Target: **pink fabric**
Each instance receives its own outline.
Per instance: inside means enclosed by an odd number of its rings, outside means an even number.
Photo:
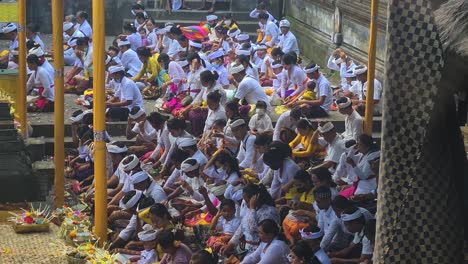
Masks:
[[[151,151],[146,153],[138,159],[141,161],[145,160],[150,157],[153,151]]]
[[[41,97],[37,100],[36,105],[38,109],[43,109],[45,106],[47,102],[47,99],[45,97]],[[44,89],[45,88],[41,87],[37,89],[39,90],[38,91],[39,95],[43,95],[42,94],[44,90]]]
[[[349,198],[354,195],[355,192],[357,188],[357,185],[359,181],[357,181],[352,184],[354,185],[340,192],[340,195],[345,196],[343,197]]]

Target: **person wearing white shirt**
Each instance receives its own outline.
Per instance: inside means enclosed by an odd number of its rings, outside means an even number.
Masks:
[[[73,64],[76,58],[74,51],[71,47],[76,46],[72,42],[77,39],[85,37],[85,34],[75,28],[73,23],[69,22],[64,22],[63,27],[63,32],[65,33],[64,35],[68,36],[68,40],[66,40],[64,44],[67,44],[70,48],[64,50],[64,62],[66,66],[74,65]]]
[[[174,165],[174,169],[167,179],[163,187],[167,194],[168,193],[172,193],[178,187],[176,183],[178,182],[181,177],[183,173],[181,170],[181,166],[182,162],[189,158],[190,156],[188,153],[180,149],[176,149],[172,154],[170,158],[171,163]]]
[[[328,116],[328,112],[329,112],[333,103],[334,96],[329,82],[323,74],[319,71],[320,67],[316,64],[310,64],[304,69],[307,75],[315,84],[314,93],[315,91],[317,100],[299,100],[296,104],[307,104],[306,116],[309,118],[317,118],[324,117]]]
[[[39,31],[39,27],[38,24],[33,23],[29,23],[26,27],[26,33],[27,41],[29,41],[31,40],[40,45],[41,49],[45,51],[46,49],[45,45],[39,36],[38,31]]]
[[[272,47],[278,44],[279,42],[279,38],[280,30],[277,25],[273,22],[269,20],[270,16],[266,13],[263,13],[258,15],[259,22],[262,24],[263,28],[263,39],[259,42],[263,44],[264,44],[268,47]]]
[[[326,148],[327,154],[324,159],[324,162],[318,165],[313,168],[314,169],[321,167],[327,168],[331,171],[333,171],[339,162],[341,155],[346,151],[345,144],[340,135],[336,131],[335,126],[330,122],[328,122],[318,127],[318,129],[322,137],[323,138],[319,138],[318,143]]]
[[[28,110],[33,111],[39,111],[44,112],[49,111],[53,111],[54,107],[54,80],[50,78],[49,74],[45,69],[40,66],[39,58],[35,55],[29,55],[27,58],[27,62],[29,69],[33,71],[31,75],[28,80],[26,89],[29,94],[35,88],[38,96],[38,97],[33,100],[28,107]]]
[[[297,56],[290,53],[283,55],[282,60],[283,70],[285,77],[281,82],[281,90],[285,92],[291,86],[293,86],[295,90],[285,99],[290,100],[295,97],[301,94],[305,90],[307,82],[307,76],[305,70],[307,71],[308,67],[306,67],[304,71],[297,63]]]
[[[159,52],[159,47],[158,49],[159,43],[159,41],[158,36],[155,29],[156,25],[156,23],[154,19],[153,18],[149,18],[146,23],[146,27],[149,33],[147,35],[147,47],[150,48],[151,51],[160,53]]]
[[[246,71],[246,75],[250,76],[256,80],[257,81],[259,81],[259,72],[257,67],[255,66],[257,65],[252,64],[250,60],[250,56],[246,55],[238,55],[236,61],[238,63],[244,66],[244,67]]]
[[[248,126],[243,119],[237,119],[231,123],[231,129],[234,136],[240,143],[237,153],[237,158],[239,162],[239,167],[244,168],[250,168],[252,164],[255,152],[254,144],[256,136],[251,134]]]
[[[144,171],[141,171],[136,173],[131,176],[133,186],[134,186],[135,190],[137,190],[142,191],[144,196],[153,198],[155,203],[160,203],[164,202],[167,198],[167,196],[165,192],[161,186],[155,181]]]
[[[307,258],[309,258],[311,263],[330,264],[332,263],[329,257],[325,251],[321,246],[321,242],[324,236],[324,231],[320,228],[311,224],[310,226],[304,229],[300,230],[301,237],[302,239],[292,250],[295,255],[292,257],[298,258],[300,257],[305,258],[306,256],[297,255],[299,252],[303,254],[305,252],[302,250],[298,250],[299,247],[310,250],[312,254],[308,254]]]
[[[137,137],[137,144],[148,143],[157,141],[157,131],[153,127],[149,121],[147,120],[147,116],[144,110],[140,109],[141,108],[137,106],[130,109],[129,117],[126,130],[126,136],[128,140],[132,139]],[[135,122],[133,128],[131,128],[131,124]]]
[[[131,45],[129,41],[127,40],[120,40],[118,43],[119,48],[121,53],[121,58],[120,56],[121,63],[124,67],[127,73],[130,77],[133,77],[138,74],[138,73],[142,67],[143,64],[135,51],[131,49]]]
[[[278,48],[279,46],[285,54],[291,51],[295,52],[298,57],[300,53],[298,45],[297,40],[295,36],[290,30],[290,22],[287,20],[281,20],[280,23],[280,29],[282,34],[279,38]]]
[[[203,131],[205,133],[209,133],[212,128],[215,121],[220,119],[227,120],[227,119],[224,107],[220,104],[221,96],[222,95],[215,91],[214,92],[210,92],[207,96],[208,113],[207,117],[205,121],[205,125]]]
[[[255,113],[251,118],[249,122],[249,126],[251,133],[255,134],[260,133],[262,133],[266,131],[273,131],[273,127],[271,119],[267,114],[267,107],[266,103],[262,101],[258,101],[256,105]]]
[[[332,54],[328,59],[327,66],[329,69],[337,71],[340,73],[341,81],[341,87],[342,91],[347,91],[350,87],[346,80],[347,72],[352,71],[356,66],[352,59],[345,54],[342,50],[338,48]]]
[[[361,116],[352,107],[352,100],[347,97],[343,97],[335,101],[341,114],[345,115],[345,131],[341,135],[345,142],[351,140],[357,140],[363,132],[363,120]]]
[[[203,60],[205,63],[205,67],[206,69],[211,71],[212,67],[210,62],[207,56],[202,51],[202,45],[201,41],[195,40],[190,40],[189,43],[189,52],[194,52],[198,54],[201,60]]]
[[[225,66],[224,65],[224,54],[222,50],[218,50],[213,52],[208,55],[208,59],[209,59],[213,70],[217,72],[219,76],[218,81],[225,89],[229,87],[228,72]]]
[[[353,95],[358,97],[358,101],[355,107],[362,116],[365,110],[366,99],[367,93],[367,67],[363,65],[355,67],[352,73],[356,76],[357,82],[343,95],[350,97]],[[374,110],[374,115],[381,115],[382,111],[382,84],[376,79],[374,79],[374,92],[373,96]]]
[[[242,64],[233,63],[230,69],[230,72],[234,79],[235,80],[234,85],[238,84],[237,85],[237,89],[233,100],[236,100],[238,102],[244,98],[249,104],[255,104],[259,101],[263,101],[267,103],[268,109],[270,106],[269,99],[264,90],[260,85],[259,82],[252,77],[246,74],[246,70]]]
[[[258,73],[260,69],[265,68],[264,64],[265,64],[266,59],[268,58],[267,51],[267,46],[263,44],[260,44],[256,46],[255,51],[253,55],[252,63],[255,67]]]
[[[128,115],[130,109],[136,106],[143,110],[143,100],[140,92],[138,88],[134,82],[130,79],[125,76],[125,70],[123,66],[111,66],[108,70],[111,77],[119,87],[119,93],[114,95],[114,97],[110,99],[106,102],[106,106],[124,112],[124,115]]]
[[[281,192],[286,192],[289,190],[283,190],[283,187],[291,181],[294,177],[294,176],[300,168],[291,158],[292,153],[291,149],[288,144],[281,142],[275,141],[270,145],[270,149],[264,154],[263,159],[264,163],[271,168],[274,172],[273,180],[271,185],[270,192],[272,198],[276,200],[281,198],[285,194]]]
[[[9,51],[8,55],[6,55],[2,57],[0,57],[0,63],[8,63],[8,68],[11,68],[10,69],[14,67],[14,65],[11,60],[13,59],[13,55],[14,51],[18,48],[18,29],[15,23],[7,23],[1,30],[6,39],[10,40],[10,42],[8,50]]]
[[[78,11],[76,14],[76,19],[78,26],[78,28],[77,29],[85,34],[85,36],[89,38],[90,39],[92,39],[92,29],[90,25],[87,20],[88,18],[88,14],[84,11]]]
[[[264,13],[268,15],[269,16],[268,20],[274,23],[276,23],[277,22],[273,15],[272,15],[266,10],[266,6],[264,2],[260,2],[256,7],[256,8],[251,11],[249,15],[252,18],[256,19],[258,18],[260,14]]]
[[[137,31],[136,27],[131,23],[126,23],[123,28],[124,32],[123,34],[119,35],[120,40],[128,40],[129,43],[130,41],[130,48],[134,51],[135,51],[140,47],[142,46],[142,40],[141,36]]]
[[[273,141],[282,141],[281,136],[282,129],[289,129],[294,130],[297,122],[300,118],[302,115],[301,109],[297,107],[296,107],[281,114],[276,123],[273,135]],[[288,142],[283,142],[286,143]]]

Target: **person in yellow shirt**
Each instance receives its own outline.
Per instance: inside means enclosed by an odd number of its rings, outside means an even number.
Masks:
[[[293,158],[309,158],[320,151],[321,148],[317,141],[318,139],[318,132],[313,129],[313,125],[311,121],[307,119],[303,118],[297,122],[297,131],[298,133],[295,139],[288,144],[292,150],[292,154]]]
[[[151,51],[148,47],[139,47],[136,52],[140,60],[143,64],[140,70],[137,75],[136,75],[131,79],[136,83],[140,90],[146,87],[159,87],[165,82],[169,80],[169,78],[167,74],[160,65],[156,59],[160,56],[157,53],[152,56]]]

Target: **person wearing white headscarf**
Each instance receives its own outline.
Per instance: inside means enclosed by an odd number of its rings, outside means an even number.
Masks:
[[[295,36],[290,30],[290,22],[287,20],[281,20],[279,26],[282,34],[279,38],[278,48],[279,47],[280,47],[284,53],[289,53],[287,52],[294,51],[298,57],[300,53],[298,45],[297,40]]]
[[[350,87],[350,86],[347,82],[346,78],[347,74],[348,71],[352,71],[356,66],[351,58],[346,55],[342,49],[338,48],[332,54],[329,58],[327,63],[327,67],[332,70],[338,71],[340,73],[341,81],[341,88],[343,91],[347,91]]]
[[[133,77],[138,74],[143,64],[140,60],[136,52],[132,49],[131,48],[131,42],[125,39],[123,40],[119,40],[118,42],[118,46],[120,50],[120,58],[122,66],[124,66],[125,69],[127,74],[131,77]]]
[[[347,97],[342,97],[336,101],[338,108],[339,112],[345,116],[345,131],[341,135],[345,142],[352,139],[357,140],[359,136],[363,133],[363,120],[359,113],[352,108],[352,100]]]
[[[73,64],[74,62],[76,57],[74,54],[74,50],[72,47],[76,46],[76,44],[72,43],[73,40],[79,38],[85,37],[85,34],[79,30],[75,28],[74,24],[70,22],[64,22],[63,25],[63,29],[64,35],[68,38],[64,38],[65,42],[64,44],[68,45],[71,48],[64,50],[64,62],[66,66],[74,65]]]

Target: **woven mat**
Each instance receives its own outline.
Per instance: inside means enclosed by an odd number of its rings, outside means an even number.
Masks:
[[[26,264],[51,263],[58,264],[67,263],[64,254],[65,245],[63,244],[62,240],[57,237],[58,227],[53,224],[50,225],[50,232],[44,233],[16,234],[10,225],[4,224],[0,224],[0,264]]]

